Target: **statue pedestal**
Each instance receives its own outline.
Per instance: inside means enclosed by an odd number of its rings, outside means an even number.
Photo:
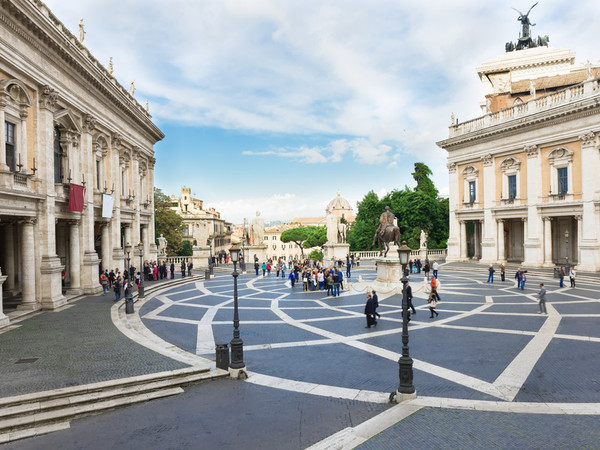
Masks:
[[[1,328],[8,325],[9,324],[9,320],[7,316],[3,313],[3,302],[2,289],[2,285],[7,278],[7,276],[0,276],[0,328]]]
[[[250,270],[249,268],[253,267],[254,263],[254,258],[255,254],[258,259],[259,264],[261,264],[267,260],[267,245],[255,245],[245,246],[244,250],[245,256],[245,260],[247,269]]]
[[[350,252],[349,247],[350,249],[350,244],[329,244],[329,243],[324,246],[324,258],[326,262],[332,260],[335,256],[336,260],[342,259],[345,263],[346,257]]]
[[[208,246],[204,247],[198,246],[194,246],[193,249],[192,262],[195,268],[205,268],[209,267],[210,247]]]

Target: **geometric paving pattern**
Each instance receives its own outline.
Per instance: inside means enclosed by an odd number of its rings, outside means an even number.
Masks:
[[[588,414],[600,414],[600,296],[596,283],[578,283],[578,287],[558,289],[558,281],[529,277],[525,291],[514,288],[514,281],[486,283],[487,275],[445,271],[442,266],[439,277],[441,301],[438,306],[439,317],[430,320],[422,278],[411,275],[416,311],[409,325],[410,353],[414,361],[414,382],[419,398],[429,397],[447,399],[514,403],[523,402],[535,409],[535,404],[566,402]],[[324,291],[303,292],[301,283],[293,287],[281,278],[248,275],[238,277],[240,329],[244,345],[244,360],[251,375],[248,382],[307,393],[368,401],[386,401],[389,393],[396,390],[398,383],[398,361],[401,350],[401,297],[379,295],[381,317],[376,327],[365,329],[365,294],[345,291],[338,297],[327,297]],[[230,274],[218,274],[214,279],[164,291],[143,305],[140,315],[144,325],[160,338],[189,352],[214,360],[215,343],[229,343],[232,337],[233,299],[233,280]],[[539,315],[536,296],[540,280],[546,283],[548,316]],[[352,272],[367,278],[374,272],[370,269]]]

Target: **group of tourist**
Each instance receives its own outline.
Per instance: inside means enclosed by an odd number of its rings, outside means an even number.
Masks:
[[[134,288],[138,290],[142,279],[142,273],[132,265],[128,268],[124,268],[123,273],[120,272],[118,268],[113,270],[106,270],[100,274],[100,283],[103,288],[103,295],[106,295],[109,289],[113,289],[115,293],[115,301],[120,300],[124,293],[127,297],[127,288]],[[167,280],[175,278],[176,264],[172,261],[162,261],[160,264],[155,261],[145,261],[143,269],[143,280],[148,281]],[[193,263],[188,260],[182,260],[179,266],[182,278],[186,276],[193,276]]]
[[[559,279],[559,287],[564,288],[564,279],[568,271],[568,275],[570,280],[570,288],[576,288],[576,272],[574,267],[568,267],[566,271],[563,265],[558,270],[557,276]],[[525,284],[527,280],[527,271],[519,267],[516,271],[514,278],[516,281],[516,287],[519,289],[524,290]],[[487,283],[494,283],[494,275],[496,271],[492,263],[488,268],[488,276]],[[505,282],[506,265],[503,263],[499,265],[501,281]]]

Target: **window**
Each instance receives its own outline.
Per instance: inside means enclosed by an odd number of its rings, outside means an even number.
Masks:
[[[15,125],[9,122],[5,122],[5,141],[6,163],[8,166],[10,171],[14,172],[16,170],[15,151]]]
[[[264,240],[268,240],[268,236],[264,236]]]
[[[276,236],[272,236],[272,240],[276,240]]]
[[[517,196],[517,184],[516,175],[509,175],[508,178],[508,195],[509,199],[515,199]]]
[[[567,167],[557,168],[558,184],[558,191],[559,195],[563,195],[567,193],[568,191],[568,171]]]
[[[54,183],[63,183],[63,157],[64,153],[60,142],[61,136],[59,128],[55,126],[54,141]]]
[[[96,189],[99,190],[101,189],[101,162],[98,160],[96,160]]]
[[[474,203],[476,199],[476,182],[474,181],[470,181],[469,184],[469,201],[470,203]]]

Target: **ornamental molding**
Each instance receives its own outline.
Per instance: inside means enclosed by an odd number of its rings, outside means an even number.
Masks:
[[[449,173],[456,173],[457,167],[456,163],[452,162],[454,163],[447,163],[447,166],[446,164]],[[154,165],[154,162],[152,162],[152,165]]]
[[[464,179],[471,178],[476,178],[478,175],[479,170],[474,166],[470,165],[467,165],[462,171],[462,172]]]
[[[122,135],[118,133],[112,133],[111,138],[111,140],[113,147],[117,148],[121,146],[122,144]]]
[[[513,157],[508,157],[504,159],[500,165],[502,171],[505,172],[511,170],[519,170],[521,162],[517,159]]]
[[[571,163],[574,152],[569,149],[565,147],[559,147],[554,149],[548,154],[548,158],[551,163],[555,163],[561,161],[567,161]]]
[[[483,155],[482,159],[484,166],[491,166],[493,163],[493,158],[491,154],[488,154],[484,156]]]

